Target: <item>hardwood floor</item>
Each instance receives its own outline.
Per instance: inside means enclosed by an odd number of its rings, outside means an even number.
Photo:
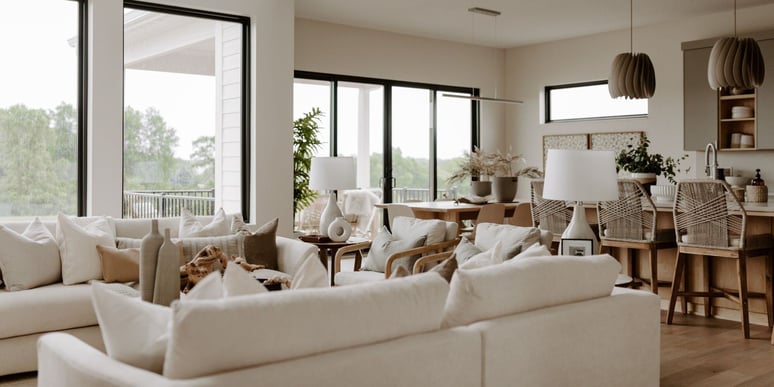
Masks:
[[[751,324],[751,339],[743,340],[740,323],[721,319],[707,319],[701,316],[685,316],[677,312],[672,326],[661,323],[661,386],[774,386],[774,347],[770,343],[771,332],[765,327]],[[0,377],[0,387],[34,386],[36,381],[36,373],[29,373],[18,375]],[[662,310],[662,321],[666,321],[666,312]]]
[[[661,324],[661,386],[774,386],[774,346],[770,345],[771,332],[767,327],[750,324],[751,339],[745,340],[742,335],[740,323],[716,318],[708,319],[701,316],[685,315],[677,312],[672,325]],[[662,321],[666,321],[666,312],[662,310]]]

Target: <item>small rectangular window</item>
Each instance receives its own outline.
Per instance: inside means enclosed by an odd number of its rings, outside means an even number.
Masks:
[[[648,113],[648,99],[639,99],[611,98],[608,89],[607,80],[545,87],[546,109],[546,122],[633,117],[646,117]]]

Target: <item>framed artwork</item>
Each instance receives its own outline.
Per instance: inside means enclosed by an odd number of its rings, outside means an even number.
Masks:
[[[573,134],[569,135],[543,135],[543,165],[545,169],[546,158],[548,149],[563,149],[582,150],[589,149],[588,134]]]
[[[590,239],[569,239],[561,238],[561,255],[580,256],[585,256],[592,255],[593,241]]]
[[[635,146],[639,144],[643,136],[644,132],[640,131],[634,131],[632,132],[620,132],[598,133],[591,133],[589,136],[589,149],[596,150],[612,150],[617,154],[622,150],[626,149],[628,145]]]

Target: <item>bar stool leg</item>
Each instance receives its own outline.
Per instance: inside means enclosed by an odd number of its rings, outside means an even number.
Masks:
[[[769,250],[767,256],[765,257],[766,261],[766,284],[765,282],[766,290],[766,306],[768,321],[768,325],[771,329],[774,325],[774,288],[773,290],[774,282],[774,273],[772,270],[774,263],[774,250]]]
[[[667,317],[667,324],[672,324],[674,314],[674,310],[680,286],[681,281],[683,276],[683,272],[685,264],[685,255],[679,252],[678,252],[675,265],[675,271],[673,280],[672,285],[669,305]],[[682,298],[685,298],[684,294]]]
[[[748,306],[747,281],[746,264],[746,257],[742,254],[737,261],[737,265],[739,288],[739,295],[741,306],[741,317],[743,334],[745,339],[749,339],[750,337],[749,325]]]
[[[654,294],[658,295],[659,288],[658,275],[658,263],[657,259],[658,255],[658,250],[652,245],[649,251],[650,258],[651,280],[651,289]]]
[[[704,313],[706,318],[712,318],[712,289],[713,285],[712,276],[713,272],[712,267],[712,262],[711,257],[705,255],[703,259],[704,261],[703,269],[704,281],[704,286],[707,292],[707,297],[705,297]]]

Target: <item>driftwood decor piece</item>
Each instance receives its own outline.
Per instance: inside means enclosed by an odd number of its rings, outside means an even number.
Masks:
[[[209,274],[217,270],[222,273],[230,262],[231,263],[238,265],[248,272],[265,268],[263,265],[250,264],[242,257],[228,257],[222,253],[221,249],[213,245],[208,245],[201,250],[191,261],[185,264],[180,267],[181,289],[182,293],[187,293],[201,280]]]

